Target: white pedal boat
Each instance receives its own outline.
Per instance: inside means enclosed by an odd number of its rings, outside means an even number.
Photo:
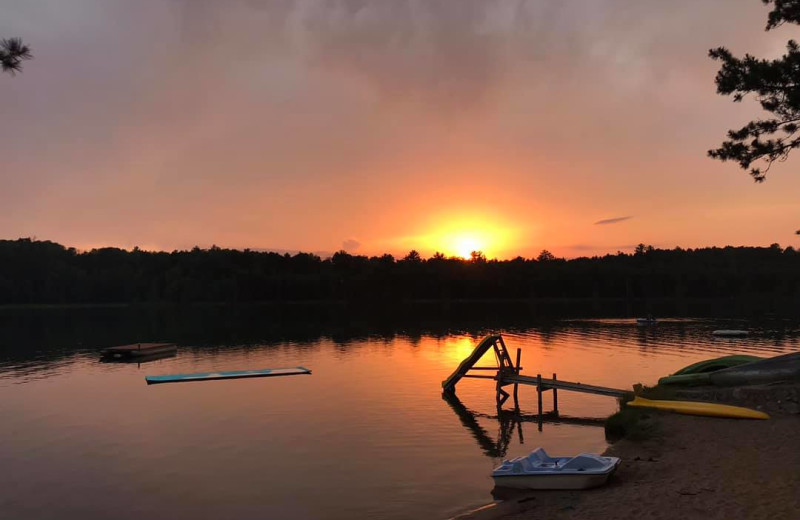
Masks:
[[[549,457],[543,448],[538,448],[526,456],[503,461],[502,465],[495,469],[492,474],[496,486],[526,489],[584,489],[599,486],[605,483],[620,463],[620,459],[616,457],[607,457],[590,454],[581,454],[574,457]]]

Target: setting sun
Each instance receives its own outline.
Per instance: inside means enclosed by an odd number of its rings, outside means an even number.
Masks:
[[[445,222],[434,226],[435,231],[425,236],[423,240],[423,249],[433,252],[439,252],[449,257],[471,258],[471,252],[481,252],[488,258],[494,258],[503,255],[513,241],[514,233],[513,228],[492,218],[469,216],[467,217],[451,217]]]
[[[467,259],[471,258],[471,253],[475,251],[480,251],[485,253],[486,245],[486,240],[477,234],[467,232],[452,237],[449,245],[448,243],[447,253]]]

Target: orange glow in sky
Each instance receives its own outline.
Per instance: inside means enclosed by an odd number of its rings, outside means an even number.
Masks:
[[[433,241],[438,245],[434,248],[447,256],[454,256],[469,259],[472,252],[481,252],[489,257],[493,257],[497,255],[497,250],[500,245],[502,232],[495,230],[490,230],[486,229],[480,230],[466,228],[462,231],[457,230],[451,231],[445,231]]]
[[[483,251],[486,247],[486,241],[477,235],[468,232],[466,233],[454,236],[452,240],[452,248],[458,256],[466,259],[470,258],[471,252]]]
[[[9,2],[0,19],[0,36],[23,36],[36,56],[21,75],[0,77],[3,101],[0,131],[0,238],[36,237],[83,249],[100,246],[170,250],[212,246],[313,253],[326,257],[341,249],[357,255],[405,255],[413,249],[427,259],[436,252],[464,258],[479,250],[488,258],[536,257],[543,249],[567,258],[632,251],[641,242],[658,248],[780,244],[798,247],[799,152],[771,170],[767,182],[758,185],[734,164],[710,160],[705,151],[720,144],[727,132],[765,114],[753,98],[738,104],[718,95],[713,81],[719,65],[708,58],[707,49],[721,45],[770,60],[783,54],[790,27],[764,33],[768,7],[754,0],[703,2],[625,1],[414,2],[395,0],[363,2],[222,2],[102,0],[103,9],[77,8],[66,13],[59,2]],[[731,4],[723,24],[713,5]],[[224,74],[208,74],[208,63],[224,63]],[[81,49],[81,67],[74,66],[74,49]],[[120,27],[120,19],[137,21]]]
[[[514,251],[519,235],[516,229],[498,218],[483,215],[477,216],[455,216],[438,216],[427,224],[418,224],[432,231],[415,236],[405,237],[394,242],[393,247],[403,250],[417,249],[426,258],[438,252],[450,257],[471,258],[471,252],[481,252],[488,258],[505,258]]]

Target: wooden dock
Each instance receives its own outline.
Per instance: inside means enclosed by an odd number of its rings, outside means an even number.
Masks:
[[[518,385],[522,384],[536,387],[538,396],[538,413],[541,423],[542,411],[542,393],[552,389],[553,397],[553,413],[558,415],[558,390],[578,392],[620,398],[634,393],[632,391],[568,381],[559,380],[554,372],[552,379],[544,378],[539,373],[536,377],[521,375],[521,349],[516,349],[516,364],[512,359],[501,335],[490,335],[480,341],[473,351],[442,384],[444,394],[455,393],[457,383],[463,378],[473,378],[490,379],[495,381],[497,405],[499,409],[510,396],[503,388],[513,384],[514,400],[517,404]],[[474,366],[491,348],[494,352],[497,366]],[[472,373],[472,371],[495,371],[494,375]]]
[[[115,360],[121,360],[151,357],[175,353],[178,347],[173,343],[139,343],[107,348],[102,351],[102,357],[106,359]]]
[[[540,387],[543,391],[552,389],[554,390],[558,389],[620,398],[633,393],[632,391],[628,391],[606,387],[576,383],[552,379],[541,378],[541,376],[534,377],[521,375],[510,375],[503,378],[503,385],[514,384],[525,384]]]

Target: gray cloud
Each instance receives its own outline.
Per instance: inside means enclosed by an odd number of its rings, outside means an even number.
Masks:
[[[355,251],[361,246],[361,242],[353,238],[348,238],[342,242],[342,248],[346,251]]]
[[[222,3],[211,0],[172,0],[180,38],[184,41],[187,57],[206,66],[217,59],[223,68],[232,55],[239,60],[271,54],[286,57],[363,84],[383,102],[413,102],[446,114],[454,108],[475,110],[494,100],[507,82],[516,80],[529,91],[564,92],[565,83],[583,89],[588,75],[597,89],[605,82],[635,84],[648,80],[663,80],[666,72],[653,57],[672,60],[686,68],[681,51],[692,50],[704,61],[707,44],[698,43],[716,31],[712,41],[724,44],[725,25],[708,25],[704,17],[730,6],[730,0],[708,0],[700,6],[693,0],[658,1],[596,0],[577,2],[551,2],[536,0],[238,0]],[[674,36],[676,29],[689,36],[676,41]],[[753,0],[739,0],[739,5]]]
[[[596,225],[602,225],[613,224],[628,220],[633,218],[633,216],[625,216],[621,217],[618,217],[600,220],[594,223]]]

